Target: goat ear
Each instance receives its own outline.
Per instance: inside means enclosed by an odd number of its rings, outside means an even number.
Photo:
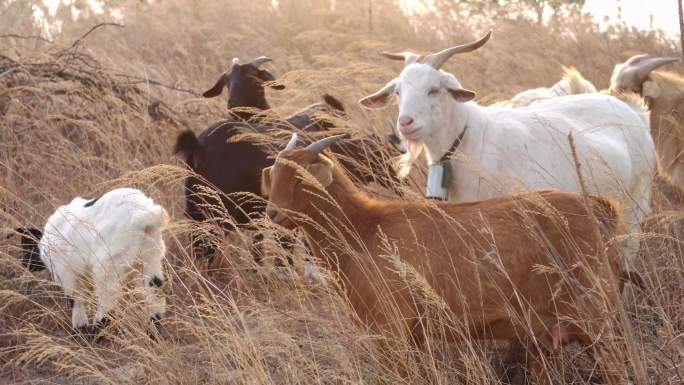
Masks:
[[[42,237],[42,232],[41,230],[34,227],[19,227],[14,229],[14,231],[22,235],[22,240],[24,236],[25,237],[29,237],[29,239],[32,237],[38,240]]]
[[[459,102],[467,102],[473,100],[476,96],[476,92],[465,89],[458,88],[458,89],[447,88],[447,90],[454,99]]]
[[[277,83],[275,78],[273,74],[266,70],[260,69],[258,70],[257,71],[257,77],[262,80],[265,84],[264,85],[272,89],[279,90],[281,90],[285,88],[285,86],[279,83]]]
[[[15,231],[21,234],[21,247],[22,251],[21,256],[22,264],[31,271],[40,271],[46,268],[40,256],[40,251],[38,245],[39,240],[42,238],[42,231],[36,228],[30,227],[25,227],[23,228],[16,228]]]
[[[363,106],[369,109],[378,109],[386,107],[390,99],[390,97],[394,91],[396,86],[396,78],[388,83],[380,90],[375,93],[365,97],[358,101]]]
[[[318,162],[312,164],[308,167],[308,171],[320,182],[323,187],[327,188],[333,181],[332,166],[329,162]]]
[[[220,76],[216,82],[213,87],[203,93],[203,97],[208,98],[219,96],[221,94],[224,87],[229,87],[229,80],[228,75],[225,73]]]
[[[660,88],[657,84],[657,83],[649,80],[649,81],[644,82],[642,86],[642,95],[645,97],[649,97],[653,99],[657,98],[660,96],[661,92]]]
[[[270,171],[271,173],[272,166],[263,169],[261,175],[261,195],[268,198],[270,194],[271,186]]]

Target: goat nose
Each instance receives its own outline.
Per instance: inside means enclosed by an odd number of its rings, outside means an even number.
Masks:
[[[412,117],[408,116],[402,116],[400,117],[398,123],[399,121],[400,126],[404,126],[405,127],[409,126],[413,123],[414,119]]]

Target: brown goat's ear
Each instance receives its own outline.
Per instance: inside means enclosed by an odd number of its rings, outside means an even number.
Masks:
[[[322,186],[326,188],[332,183],[333,179],[332,164],[325,162],[319,162],[311,164],[308,168],[308,171],[317,179]]]
[[[272,167],[272,166],[265,168],[262,170],[261,177],[261,195],[268,198],[270,194],[271,185],[270,174]]]
[[[226,73],[225,73],[220,76],[216,82],[213,87],[203,93],[203,97],[209,98],[219,96],[222,92],[223,88],[229,86],[229,81],[228,77]]]

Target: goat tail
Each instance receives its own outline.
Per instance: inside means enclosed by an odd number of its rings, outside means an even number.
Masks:
[[[169,221],[169,217],[165,209],[161,205],[154,204],[150,208],[138,212],[134,215],[133,222],[135,227],[147,233],[149,233],[155,230],[160,230],[167,225]]]
[[[324,102],[334,109],[340,112],[345,112],[345,108],[343,103],[338,99],[331,95],[327,93],[323,95]]]
[[[602,228],[602,232],[614,235],[622,233],[624,230],[619,207],[612,201],[606,197],[594,196],[592,194],[591,199],[592,205],[591,209],[595,217],[598,221]]]
[[[572,67],[565,67],[564,65],[563,70],[564,74],[563,79],[566,80],[570,87],[569,94],[581,94],[596,93],[597,91],[594,85],[589,81],[585,79],[582,75],[576,68]]]

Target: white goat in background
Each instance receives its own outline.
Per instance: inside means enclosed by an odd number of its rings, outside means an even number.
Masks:
[[[62,286],[66,293],[73,301],[72,326],[75,330],[95,334],[108,322],[108,314],[114,306],[116,298],[121,292],[124,278],[135,265],[142,261],[144,288],[151,318],[158,321],[165,312],[166,302],[161,288],[163,281],[162,260],[165,254],[165,245],[160,232],[169,220],[166,211],[138,190],[129,188],[117,188],[95,199],[75,198],[68,204],[59,208],[49,217],[43,232],[34,228],[21,228],[16,230],[22,234],[22,261],[32,272],[48,268],[55,282]],[[85,299],[85,281],[88,277],[93,280],[97,304],[94,327],[90,328]]]
[[[570,95],[543,100],[522,108],[498,107],[483,107],[474,102],[475,92],[463,88],[455,76],[440,69],[449,58],[458,53],[470,52],[484,45],[491,33],[476,41],[428,55],[421,61],[418,55],[411,53],[392,54],[405,60],[405,66],[401,73],[377,92],[360,100],[366,108],[384,108],[395,94],[399,101],[398,130],[407,145],[407,152],[400,160],[400,175],[406,176],[415,161],[425,150],[429,168],[427,196],[462,202],[480,200],[528,189],[552,188],[573,192],[583,191],[568,138],[572,134],[581,172],[586,182],[587,192],[610,197],[622,203],[626,225],[630,232],[639,232],[641,220],[651,213],[651,188],[656,170],[656,157],[645,111],[638,105],[627,103],[609,95],[595,94]],[[638,240],[631,237],[623,246],[623,254],[630,268],[639,246]]]
[[[583,77],[574,67],[563,67],[563,78],[559,81],[549,88],[537,88],[523,91],[515,95],[511,100],[498,104],[499,106],[518,107],[523,107],[539,101],[561,96],[596,93],[597,91],[594,85]]]

